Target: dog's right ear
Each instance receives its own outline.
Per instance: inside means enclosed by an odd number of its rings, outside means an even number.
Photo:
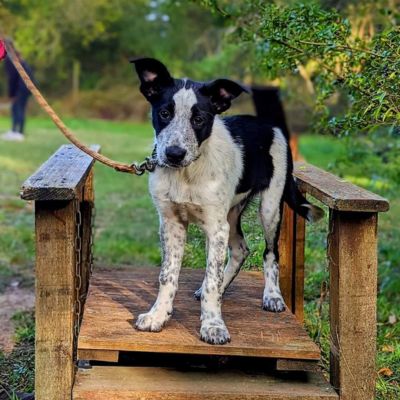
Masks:
[[[141,92],[150,103],[157,99],[165,88],[173,84],[173,79],[164,64],[157,60],[152,58],[136,58],[128,60],[135,65],[135,68],[141,83],[140,88]]]

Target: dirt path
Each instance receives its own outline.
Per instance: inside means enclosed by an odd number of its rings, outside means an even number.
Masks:
[[[0,294],[0,348],[7,352],[11,351],[14,345],[13,337],[14,333],[14,325],[11,318],[17,311],[22,311],[32,309],[34,305],[34,289],[32,288],[27,289],[18,287],[18,282],[12,282],[12,284],[4,291],[6,292]]]

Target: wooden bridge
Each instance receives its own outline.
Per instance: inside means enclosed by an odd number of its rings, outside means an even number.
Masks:
[[[223,346],[211,346],[199,340],[199,304],[191,295],[201,282],[202,271],[183,269],[173,318],[161,333],[137,332],[132,325],[139,312],[147,311],[156,296],[158,268],[104,269],[93,268],[92,245],[92,213],[94,202],[92,158],[70,145],[62,147],[23,184],[21,195],[23,199],[35,202],[36,237],[36,368],[35,395],[37,400],[174,399],[193,399],[262,400],[289,399],[304,400],[321,399],[374,400],[376,335],[377,248],[377,215],[389,207],[387,200],[310,165],[297,163],[295,174],[302,191],[318,199],[329,208],[328,254],[330,277],[330,328],[331,332],[330,383],[326,380],[319,368],[320,350],[303,328],[304,266],[305,225],[303,218],[296,216],[286,205],[280,240],[281,288],[289,310],[280,314],[268,313],[261,310],[263,281],[259,272],[241,272],[223,300],[223,311],[233,342]]]

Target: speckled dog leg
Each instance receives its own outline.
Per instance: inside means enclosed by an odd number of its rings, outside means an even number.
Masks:
[[[280,130],[274,130],[274,138],[270,150],[273,166],[273,175],[270,181],[269,187],[261,193],[260,214],[261,220],[264,230],[266,244],[266,248],[264,254],[264,267],[265,287],[263,297],[263,308],[268,311],[277,312],[281,312],[285,310],[285,304],[279,286],[279,262],[278,244],[279,234],[283,205],[283,193],[286,181],[287,173],[287,153],[288,149],[286,140]]]
[[[281,211],[282,207],[279,204],[277,208],[271,208],[270,203],[267,211],[262,199],[260,210],[261,221],[264,228],[266,243],[266,247],[263,258],[263,262],[265,283],[265,287],[263,297],[263,308],[268,311],[277,312],[281,312],[285,310],[285,304],[279,286],[279,266],[278,262],[279,258],[278,247],[279,229],[281,217]]]
[[[148,313],[139,315],[136,322],[136,328],[139,330],[156,332],[160,331],[165,324],[171,317],[173,309],[173,303],[178,287],[178,281],[185,244],[187,226],[176,218],[167,218],[162,221],[160,231],[163,259],[159,279],[159,289],[158,296],[156,301]]]
[[[263,308],[268,311],[277,312],[281,312],[285,310],[285,304],[280,290],[279,283],[279,266],[275,259],[273,252],[268,252],[264,258],[264,265],[265,287],[263,297]]]
[[[247,246],[241,229],[240,220],[241,214],[247,202],[237,205],[230,210],[228,214],[228,220],[230,228],[229,233],[229,239],[228,243],[229,249],[229,259],[224,271],[224,277],[222,287],[222,293],[224,293],[239,272],[241,267],[249,254],[249,250]],[[204,281],[202,285],[194,294],[194,297],[198,300],[200,300]]]
[[[224,344],[230,341],[230,336],[227,328],[222,318],[221,306],[222,300],[223,267],[224,265],[229,233],[229,224],[221,219],[216,218],[219,222],[214,224],[214,226],[206,226],[205,229],[208,239],[208,248],[207,267],[205,277],[202,288],[201,301],[201,321],[200,336],[203,341],[212,344]]]

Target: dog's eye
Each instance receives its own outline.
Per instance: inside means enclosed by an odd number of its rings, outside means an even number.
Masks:
[[[161,119],[165,120],[169,120],[171,118],[171,114],[168,110],[164,109],[162,109],[161,111],[160,109],[159,115],[161,118]]]
[[[193,119],[193,124],[196,126],[200,126],[204,123],[204,119],[203,118],[199,116],[195,116]]]

